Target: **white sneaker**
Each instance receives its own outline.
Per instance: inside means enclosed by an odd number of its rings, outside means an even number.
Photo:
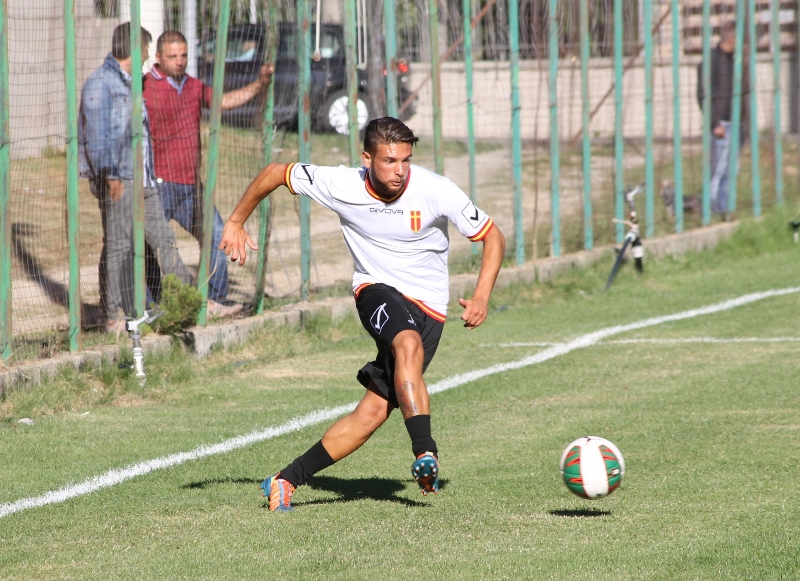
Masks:
[[[241,312],[243,308],[243,304],[234,304],[227,306],[209,299],[207,303],[207,314],[216,318],[222,318],[231,317]]]

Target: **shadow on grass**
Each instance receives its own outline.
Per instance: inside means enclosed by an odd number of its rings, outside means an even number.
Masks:
[[[595,509],[560,509],[558,510],[550,510],[549,514],[556,516],[575,518],[600,517],[610,515],[610,511]]]
[[[323,499],[292,503],[297,507],[307,505],[318,505],[357,501],[366,499],[395,502],[410,507],[425,507],[430,505],[426,502],[422,502],[397,495],[406,489],[406,483],[400,480],[384,478],[365,478],[347,479],[323,476],[316,476],[308,481],[307,485],[310,489],[327,491],[338,495],[338,498],[330,499]],[[446,487],[447,480],[440,480],[440,491]]]
[[[210,486],[229,484],[244,484],[258,486],[263,480],[263,478],[259,479],[247,478],[236,478],[228,477],[226,478],[215,478],[189,483],[182,486],[183,489],[204,489]]]

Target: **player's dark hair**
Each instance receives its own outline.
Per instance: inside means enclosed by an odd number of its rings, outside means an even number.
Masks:
[[[365,130],[363,146],[365,151],[371,155],[375,153],[379,144],[388,144],[407,143],[413,145],[420,141],[404,123],[397,119],[392,117],[384,117],[370,121]]]
[[[113,57],[118,60],[124,60],[131,56],[130,27],[130,21],[117,26],[114,31],[112,37],[112,48],[111,52]],[[143,51],[152,41],[152,35],[143,27],[141,29],[142,47]]]
[[[736,29],[736,24],[735,20],[726,20],[720,27],[720,40],[726,40],[731,39],[735,37]]]
[[[157,53],[161,52],[164,44],[179,43],[188,44],[186,39],[184,35],[179,31],[175,30],[167,30],[160,35],[157,41],[156,49]]]

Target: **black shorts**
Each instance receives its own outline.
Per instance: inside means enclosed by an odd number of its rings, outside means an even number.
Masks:
[[[391,347],[392,341],[401,331],[410,330],[417,331],[421,337],[424,351],[423,374],[437,350],[443,328],[443,323],[429,316],[413,302],[407,299],[396,289],[387,285],[378,283],[363,288],[356,299],[356,305],[361,323],[375,341],[378,351],[374,361],[366,364],[357,374],[358,381],[367,389],[372,381],[382,397],[398,408],[394,385],[394,360]]]

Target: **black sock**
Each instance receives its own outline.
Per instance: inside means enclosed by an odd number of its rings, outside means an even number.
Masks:
[[[405,425],[411,438],[413,454],[417,457],[426,452],[430,452],[438,457],[438,451],[437,446],[431,435],[431,426],[430,415],[417,415],[405,420]]]
[[[287,480],[290,484],[296,488],[304,483],[316,473],[334,464],[335,462],[325,448],[320,440],[306,452],[291,463],[287,467],[280,471],[280,478]]]

